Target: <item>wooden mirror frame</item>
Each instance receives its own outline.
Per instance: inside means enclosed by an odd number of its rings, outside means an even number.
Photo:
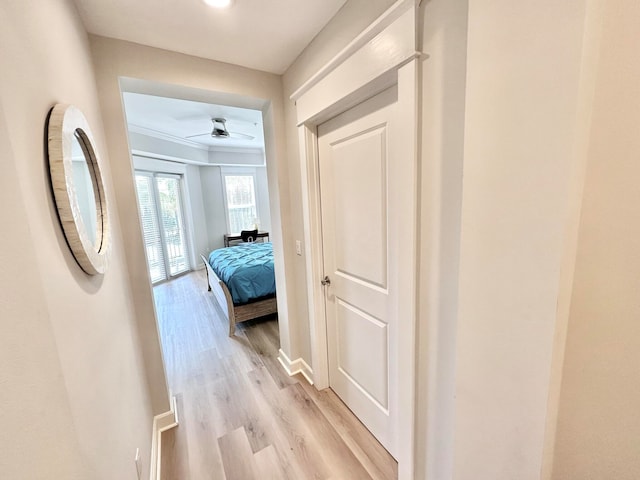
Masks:
[[[48,156],[52,187],[60,221],[68,244],[79,266],[89,275],[104,274],[106,270],[110,248],[110,234],[106,196],[94,140],[86,118],[79,109],[71,105],[56,104],[50,112],[48,129]],[[74,142],[79,142],[85,157],[93,186],[93,194],[96,212],[96,223],[95,242],[91,238],[81,214],[74,182],[72,162],[72,150]]]

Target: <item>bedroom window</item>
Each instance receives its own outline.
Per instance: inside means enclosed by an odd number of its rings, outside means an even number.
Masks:
[[[135,175],[138,202],[148,267],[152,284],[167,279],[190,270],[183,213],[182,214],[181,177],[176,175],[153,173],[137,171]]]
[[[223,172],[223,180],[225,191],[225,199],[227,215],[227,221],[228,233],[238,233],[243,230],[248,230],[253,229],[258,222],[258,216],[256,198],[255,177],[255,173],[245,173]]]

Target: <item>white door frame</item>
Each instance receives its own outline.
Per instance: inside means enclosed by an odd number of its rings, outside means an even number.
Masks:
[[[319,282],[324,277],[318,158],[317,126],[396,83],[398,87],[398,117],[403,126],[399,134],[403,136],[398,142],[403,148],[401,155],[413,158],[411,177],[414,181],[399,193],[401,203],[412,207],[405,217],[414,220],[403,226],[408,254],[402,260],[401,270],[412,273],[401,281],[405,287],[400,293],[400,304],[397,315],[403,321],[398,333],[398,471],[399,479],[412,479],[414,475],[414,442],[416,347],[417,256],[418,149],[419,75],[418,60],[421,55],[417,50],[417,0],[399,0],[291,96],[296,105],[301,167],[302,198],[306,259],[306,274],[312,357],[312,377],[317,388],[321,389],[329,387],[329,374],[327,351],[327,329],[323,288]]]

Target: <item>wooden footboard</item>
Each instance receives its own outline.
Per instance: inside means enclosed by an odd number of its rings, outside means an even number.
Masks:
[[[222,309],[227,315],[229,322],[229,336],[233,336],[235,332],[235,324],[244,321],[275,313],[277,312],[277,303],[275,297],[243,305],[234,305],[230,291],[224,282],[219,279],[204,256],[200,255],[205,265],[207,273],[208,290],[213,292],[215,298]]]

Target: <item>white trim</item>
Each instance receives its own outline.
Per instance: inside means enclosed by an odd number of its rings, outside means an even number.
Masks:
[[[313,376],[313,371],[309,365],[301,358],[291,361],[284,351],[280,348],[279,350],[278,360],[285,370],[289,376],[293,376],[299,373],[303,375],[310,385],[314,385]]]
[[[319,191],[319,168],[317,156],[317,130],[315,126],[303,125],[299,127],[300,164],[302,185],[301,189],[305,251],[306,282],[310,330],[312,338],[311,359],[315,369],[315,379],[316,387],[320,390],[329,387],[329,371],[327,351],[327,331],[325,317],[324,289],[320,282],[324,275],[323,246],[321,220],[321,205]]]
[[[388,27],[402,14],[411,6],[416,4],[416,0],[399,0],[387,10],[371,24],[326,64],[291,95],[290,99],[295,101],[335,70],[339,66],[345,62],[365,46],[365,45]]]
[[[129,131],[150,137],[168,141],[197,149],[208,151],[209,147],[200,143],[163,132],[145,127],[130,123],[128,123],[127,126]]]
[[[255,176],[257,166],[253,165],[226,165],[221,167],[221,173],[224,175],[248,175],[250,174]]]
[[[261,155],[265,154],[264,148],[260,147],[242,147],[234,148],[236,147],[214,146],[210,146],[209,149],[210,152],[231,153],[263,154]],[[266,166],[264,165],[250,165],[253,166]]]
[[[210,163],[206,164],[200,164],[200,166],[207,167],[207,166],[212,167],[226,167],[233,168],[237,167],[241,168],[245,167],[250,168],[264,168],[268,167],[264,164],[246,164],[246,165],[234,163]]]
[[[153,421],[152,440],[150,460],[150,480],[161,480],[161,456],[162,432],[163,432],[179,425],[177,406],[175,397],[171,397],[171,410],[162,414],[155,416]]]
[[[160,160],[183,164],[188,164],[200,166],[220,166],[215,164],[204,163],[196,160],[192,160],[179,157],[172,156],[161,154],[154,152],[149,152],[136,149],[131,149],[131,156],[137,156],[143,158],[147,158],[151,159]]]
[[[225,166],[232,167],[240,167],[267,168],[266,164],[249,164],[245,165],[234,163],[217,163],[206,162],[167,155],[156,153],[158,152],[150,152],[137,149],[131,149],[131,155],[139,157],[165,161],[182,164],[188,164],[203,167],[221,167]],[[265,152],[251,151],[245,152],[246,153],[258,153],[262,154]],[[232,152],[224,150],[219,152],[226,153]],[[243,152],[236,151],[236,153],[241,153]],[[211,150],[217,152],[219,150]]]
[[[369,31],[367,36],[357,42],[357,46],[366,39],[366,43],[351,52],[350,56],[336,65],[333,59],[329,64],[333,67],[330,72],[323,72],[322,78],[318,80],[296,99],[297,124],[309,123],[318,124],[323,120],[331,118],[396,83],[395,71],[403,65],[420,55],[416,50],[416,25],[415,0],[399,0],[382,16],[388,19],[395,19],[382,30],[374,29]]]
[[[149,137],[167,141],[189,147],[205,151],[213,152],[232,153],[247,153],[264,154],[264,146],[248,147],[240,147],[213,145],[207,145],[187,139],[146,127],[130,123],[128,123],[127,126],[129,132],[135,133]]]
[[[398,84],[398,109],[403,127],[397,133],[402,136],[402,155],[413,160],[402,174],[403,179],[408,172],[413,181],[398,193],[404,204],[411,205],[411,210],[405,213],[414,221],[405,226],[408,241],[401,270],[410,273],[402,280],[407,289],[399,293],[398,318],[406,319],[398,330],[397,351],[398,359],[397,376],[398,435],[397,439],[398,479],[413,479],[415,468],[415,425],[416,323],[418,182],[417,178],[419,125],[419,71],[416,59],[423,54],[415,50],[417,37],[416,2],[412,0],[399,0],[346,48],[291,96],[296,102],[301,168],[303,221],[305,237],[308,304],[312,357],[316,387],[320,389],[327,387],[329,379],[324,294],[318,283],[324,274],[322,243],[321,207],[319,190],[317,126],[393,85]],[[279,359],[287,371],[294,371],[296,362],[290,362],[281,350]]]
[[[414,222],[404,222],[401,226],[405,240],[403,249],[405,254],[397,260],[402,263],[399,270],[412,273],[405,280],[405,287],[398,292],[398,307],[397,314],[400,319],[408,319],[398,331],[398,380],[397,399],[399,435],[397,440],[398,450],[398,479],[415,478],[415,437],[416,401],[417,325],[418,253],[418,209],[419,113],[420,109],[419,90],[419,75],[418,58],[398,70],[398,96],[398,111],[405,112],[402,128],[397,131],[397,138],[403,147],[402,156],[413,160],[402,178],[412,178],[414,182],[408,181],[397,193],[404,199],[400,202],[413,206],[407,214]]]

